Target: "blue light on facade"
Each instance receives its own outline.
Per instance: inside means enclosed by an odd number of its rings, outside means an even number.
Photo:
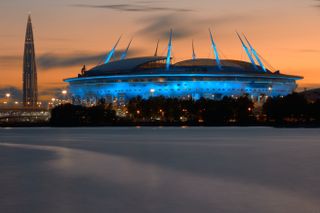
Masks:
[[[222,70],[221,62],[219,56],[216,45],[215,43],[210,29],[209,30],[210,36],[212,48],[213,49],[216,60],[217,63],[220,70]]]
[[[108,63],[114,54],[121,37],[119,39],[106,58],[104,65],[97,66],[89,70],[78,75],[78,77],[63,80],[69,84],[69,90],[75,102],[82,104],[91,104],[100,99],[104,99],[108,102],[112,103],[119,100],[126,101],[137,96],[144,98],[148,98],[156,96],[162,96],[168,98],[192,98],[196,100],[202,97],[210,99],[220,99],[226,96],[237,98],[243,95],[247,95],[255,101],[265,100],[269,97],[280,96],[284,96],[293,92],[297,88],[296,80],[302,79],[302,77],[289,75],[285,75],[279,72],[273,73],[265,68],[257,53],[246,38],[251,50],[246,45],[238,33],[237,33],[242,45],[252,64],[244,61],[234,60],[220,60],[218,51],[210,29],[209,28],[212,49],[215,56],[216,64],[213,59],[201,58],[196,58],[193,40],[192,43],[192,60],[181,61],[175,64],[171,65],[172,43],[173,34],[171,29],[169,39],[167,56],[157,56],[159,40],[154,56],[141,57],[126,59],[127,55],[132,39],[118,61],[112,63]],[[256,65],[253,56],[257,59],[263,71]]]
[[[121,38],[121,35],[120,37],[115,45],[109,53],[106,58],[104,63],[107,64],[105,63],[109,63],[109,62],[113,56],[115,52],[117,46]]]
[[[258,69],[252,56],[250,53],[249,49],[247,47],[243,41],[238,33],[237,34],[242,44],[242,46],[251,62],[255,70],[259,70]]]
[[[127,54],[133,39],[131,39],[126,49],[122,54],[120,60],[124,60],[127,56]]]
[[[244,34],[244,36],[249,46],[251,51],[254,55],[259,64],[263,70],[264,72],[268,72],[267,71],[264,65],[260,59],[260,58],[257,53],[255,49],[253,47],[249,41],[246,37]]]
[[[170,30],[170,36],[168,44],[168,49],[166,63],[166,70],[168,71],[170,68],[171,63],[171,59],[172,43],[172,30]]]
[[[272,84],[272,90],[270,90],[270,84],[268,80],[264,82],[254,83],[246,81],[242,82],[243,81],[186,81],[182,80],[180,81],[156,82],[127,82],[99,83],[87,81],[86,83],[79,85],[71,83],[70,87],[70,91],[74,96],[84,100],[88,98],[88,97],[97,99],[109,97],[118,97],[122,95],[128,100],[137,96],[141,96],[143,98],[147,98],[155,96],[163,96],[168,98],[179,97],[190,97],[194,99],[198,99],[202,97],[219,99],[225,96],[235,96],[233,97],[241,96],[245,94],[249,94],[253,97],[259,97],[262,93],[266,96],[279,96],[289,94],[295,87],[295,82],[285,84],[280,82]]]
[[[109,53],[106,58],[104,63],[106,64],[107,63],[110,61],[115,51],[114,47]]]

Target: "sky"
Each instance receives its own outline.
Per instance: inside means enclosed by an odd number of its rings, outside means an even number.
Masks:
[[[40,98],[45,99],[67,87],[63,79],[77,76],[84,63],[89,68],[98,65],[122,34],[123,35],[119,45],[119,51],[125,49],[129,41],[133,38],[132,48],[128,51],[130,56],[144,56],[153,54],[158,39],[160,39],[159,53],[166,55],[167,38],[171,27],[174,33],[173,48],[174,61],[181,61],[192,57],[191,41],[194,40],[197,57],[201,58],[213,57],[208,32],[208,27],[212,29],[221,57],[225,59],[231,59],[248,60],[235,33],[237,31],[245,33],[259,53],[275,70],[279,70],[283,73],[303,76],[304,80],[298,82],[300,88],[320,87],[320,0],[271,0],[265,1],[247,0],[122,0],[4,0],[0,2],[0,64],[1,68],[0,91],[6,91],[10,86],[21,90],[22,84],[22,60],[27,17],[31,13],[33,23],[38,70],[38,82]]]

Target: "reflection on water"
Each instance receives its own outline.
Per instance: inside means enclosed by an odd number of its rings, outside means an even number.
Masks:
[[[320,212],[320,149],[319,130],[315,129],[232,128],[71,128],[67,129],[35,128],[31,129],[0,129],[0,212],[204,212]]]

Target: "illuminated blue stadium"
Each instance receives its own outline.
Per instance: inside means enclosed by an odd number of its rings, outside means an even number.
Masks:
[[[139,96],[146,98],[157,96],[199,99],[201,97],[215,99],[220,99],[225,96],[229,96],[238,97],[247,94],[254,100],[259,101],[262,97],[280,96],[284,96],[291,93],[296,87],[296,81],[302,78],[297,76],[284,75],[279,73],[266,72],[260,72],[254,69],[250,63],[241,61],[231,60],[220,60],[224,70],[220,70],[215,59],[199,59],[182,61],[175,64],[171,65],[169,73],[166,69],[166,57],[140,57],[110,62],[96,67],[88,71],[82,76],[64,80],[69,83],[69,89],[75,101],[86,101],[93,102],[102,99],[108,100],[109,102],[121,99],[128,100],[134,97]]]
[[[172,36],[169,37],[167,56],[153,56],[130,58],[121,57],[119,60],[115,60],[95,67],[74,78],[65,79],[65,82],[69,83],[69,91],[73,98],[73,103],[86,104],[94,104],[99,100],[103,99],[107,102],[114,103],[125,103],[132,98],[139,96],[146,99],[150,97],[159,96],[163,96],[168,98],[195,99],[203,98],[216,99],[220,99],[226,96],[230,96],[236,98],[247,94],[252,100],[258,103],[265,101],[269,97],[280,96],[284,96],[293,92],[297,86],[296,81],[303,78],[299,76],[287,75],[283,74],[278,71],[273,72],[263,66],[261,60],[259,60],[259,65],[255,64],[253,59],[248,49],[241,39],[242,44],[251,62],[235,60],[223,60],[219,58],[216,48],[215,49],[216,59],[206,58],[194,58],[171,64],[171,40]],[[249,43],[251,50],[254,48]],[[214,43],[211,44],[215,47]]]

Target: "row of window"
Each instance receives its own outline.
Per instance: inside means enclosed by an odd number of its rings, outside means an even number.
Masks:
[[[198,91],[231,91],[246,92],[244,91],[251,92],[272,92],[270,89],[266,88],[252,89],[254,88],[239,89],[241,88],[235,89],[237,88],[227,88],[229,89],[221,88],[196,88],[193,90]],[[173,91],[192,91],[192,89],[191,88],[187,88],[179,89],[181,88],[176,89],[172,88],[170,89],[167,88],[163,89],[152,89],[148,91],[152,92]],[[120,93],[123,92],[141,92],[144,90],[140,89],[128,89],[124,90],[107,90],[105,91],[109,93],[114,92]],[[287,91],[285,90],[273,90],[278,92],[283,91]]]

